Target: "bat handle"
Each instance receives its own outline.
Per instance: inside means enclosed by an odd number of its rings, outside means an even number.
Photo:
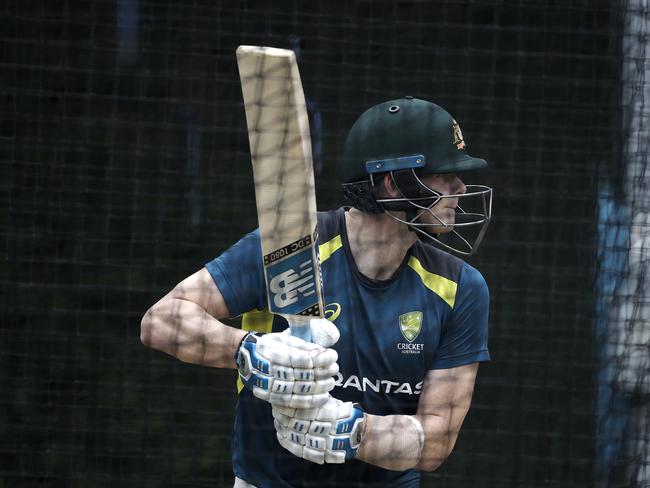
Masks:
[[[290,324],[291,334],[295,337],[302,339],[307,342],[311,342],[311,332],[309,322],[302,324]]]

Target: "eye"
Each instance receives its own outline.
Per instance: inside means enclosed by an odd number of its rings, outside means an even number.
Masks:
[[[459,179],[457,174],[455,173],[448,173],[440,176],[443,176],[445,181],[448,182],[452,182],[458,179]]]
[[[448,175],[447,174],[437,173],[434,173],[427,175],[428,176],[427,180],[431,182],[441,181],[445,181]]]

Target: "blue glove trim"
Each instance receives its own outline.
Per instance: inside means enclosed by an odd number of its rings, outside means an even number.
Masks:
[[[269,378],[257,373],[269,374],[270,370],[270,362],[256,354],[256,346],[258,335],[254,332],[250,332],[243,339],[238,352],[236,360],[238,367],[239,376],[246,387],[251,389],[256,386],[265,390],[269,389]]]
[[[334,438],[332,444],[332,450],[337,451],[345,451],[346,460],[355,457],[361,441],[365,419],[365,414],[359,404],[354,403],[352,415],[348,418],[339,420],[336,425],[336,434],[344,436],[340,438]]]

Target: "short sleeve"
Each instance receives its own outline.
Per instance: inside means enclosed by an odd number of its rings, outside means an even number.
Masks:
[[[460,275],[457,294],[453,309],[448,319],[443,326],[438,349],[430,369],[446,369],[460,366],[476,362],[487,361],[491,358],[488,351],[488,333],[489,293],[488,286],[480,272],[464,262]]]
[[[248,234],[214,260],[208,262],[205,266],[218,287],[232,316],[236,316],[254,309],[262,310],[267,307],[266,298],[266,290],[264,282],[264,272],[262,262],[259,229]]]

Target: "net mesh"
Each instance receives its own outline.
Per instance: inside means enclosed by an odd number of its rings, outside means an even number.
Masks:
[[[647,92],[648,0],[542,2],[481,0],[426,2],[351,1],[163,2],[144,0],[39,2],[10,0],[0,5],[0,163],[1,167],[0,284],[4,310],[0,324],[0,424],[4,433],[0,449],[1,486],[231,486],[230,440],[236,394],[234,372],[188,365],[140,345],[138,324],[145,310],[172,287],[257,225],[245,119],[234,52],[240,43],[296,49],[309,106],[319,209],[333,208],[341,201],[335,171],[345,134],[358,114],[375,103],[410,94],[446,107],[462,125],[470,152],[491,161],[480,182],[496,188],[492,223],[478,255],[470,261],[485,275],[491,291],[490,363],[480,368],[473,404],[453,454],[439,471],[423,474],[423,487],[650,486],[648,254]]]

